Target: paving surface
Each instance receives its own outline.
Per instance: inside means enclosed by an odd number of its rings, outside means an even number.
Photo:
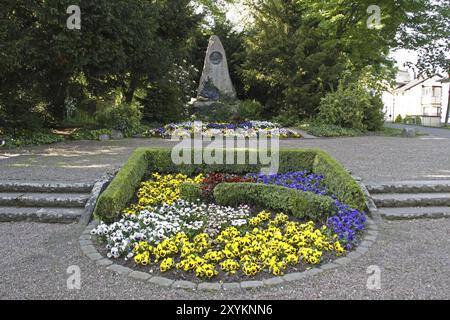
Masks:
[[[0,299],[197,299],[398,299],[450,299],[450,219],[381,222],[379,238],[366,254],[350,265],[316,275],[299,282],[263,289],[233,292],[194,292],[181,289],[166,289],[118,275],[97,266],[84,255],[78,243],[78,237],[83,230],[77,225],[26,223],[0,223]],[[361,177],[366,181],[382,182],[386,181],[450,179],[450,139],[431,135],[414,139],[387,137],[365,137],[334,139],[284,140],[281,144],[285,147],[318,147],[327,151],[343,163],[353,174]],[[106,172],[121,166],[136,147],[147,146],[170,146],[174,143],[158,139],[130,139],[118,141],[62,143],[54,145],[29,148],[24,150],[0,151],[0,180],[11,180],[78,182],[94,182]],[[81,268],[81,290],[68,290],[66,283],[68,277],[67,268],[73,264]],[[368,290],[366,286],[368,275],[367,268],[373,265],[379,266],[381,271],[381,290]]]
[[[450,299],[450,219],[394,222],[384,222],[379,225],[379,238],[366,254],[349,265],[315,275],[300,281],[278,286],[247,291],[219,292],[188,291],[181,289],[168,289],[115,274],[96,265],[86,257],[80,249],[77,239],[82,229],[76,225],[55,225],[28,223],[0,223],[0,280],[0,299],[161,299],[353,299]],[[81,269],[81,290],[68,290],[66,285],[68,277],[67,268],[75,264]],[[381,290],[368,290],[366,286],[368,277],[367,268],[373,265],[379,266],[381,273]]]
[[[376,136],[374,137],[335,138],[325,139],[290,139],[281,141],[281,147],[298,148],[307,147],[320,148],[328,152],[344,164],[353,174],[361,177],[366,181],[373,181],[378,182],[402,180],[421,180],[450,179],[450,138],[431,136],[412,138],[386,137]],[[147,146],[158,147],[169,147],[176,144],[168,140],[156,139],[126,139],[115,141],[88,141],[61,143],[48,146],[33,147],[8,151],[0,151],[0,180],[9,180],[79,182],[93,182],[103,175],[108,171],[113,171],[124,163],[135,148]]]
[[[386,126],[392,128],[396,128],[400,129],[407,128],[412,128],[416,129],[416,131],[423,133],[446,138],[450,138],[450,129],[442,128],[426,127],[422,126],[408,125],[403,124],[387,123]]]

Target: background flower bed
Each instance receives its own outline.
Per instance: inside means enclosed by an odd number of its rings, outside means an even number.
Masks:
[[[269,136],[277,134],[281,138],[301,138],[301,135],[291,129],[283,128],[278,124],[267,121],[248,121],[237,123],[204,123],[202,127],[197,126],[195,122],[190,122],[172,123],[162,127],[146,131],[143,136],[154,137],[171,138],[173,135],[178,136],[190,136],[197,133],[203,136],[208,137],[220,135],[229,136],[235,136],[248,138],[251,137],[256,137],[262,134]]]

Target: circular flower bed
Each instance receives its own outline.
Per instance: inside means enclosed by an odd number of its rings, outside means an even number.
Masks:
[[[285,128],[283,128],[278,124],[266,121],[248,121],[237,124],[229,123],[210,123],[199,126],[194,122],[171,123],[163,127],[149,130],[143,135],[153,137],[171,138],[173,136],[191,136],[195,134],[200,134],[204,137],[210,137],[220,135],[246,138],[257,137],[263,134],[268,137],[274,136],[275,135],[281,138],[301,138],[300,134],[292,130]]]
[[[278,185],[289,188],[311,192],[322,196],[329,195],[322,182],[322,177],[303,171],[273,175],[249,174],[242,176],[218,173],[206,175],[198,175],[191,178],[181,174],[171,175],[152,174],[150,180],[142,183],[137,193],[137,199],[125,212],[120,220],[109,225],[101,222],[91,233],[99,238],[105,245],[104,250],[109,258],[121,259],[123,264],[132,265],[139,270],[148,271],[154,274],[165,274],[178,279],[210,279],[226,281],[233,281],[244,278],[257,278],[269,274],[279,276],[287,272],[304,270],[320,263],[330,261],[352,249],[365,225],[365,215],[341,203],[334,197],[336,204],[336,212],[330,212],[329,217],[323,221],[313,221],[303,220],[278,212],[272,212],[263,208],[254,208],[244,205],[235,208],[222,206],[213,203],[212,191],[219,182],[253,182]],[[197,186],[201,192],[198,200],[189,202],[180,198],[180,185],[186,182]]]

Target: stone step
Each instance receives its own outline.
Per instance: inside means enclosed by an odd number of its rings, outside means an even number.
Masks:
[[[0,207],[0,222],[13,222],[24,221],[31,222],[54,223],[69,223],[78,222],[84,211],[84,208],[51,208],[47,207],[43,208],[33,207]]]
[[[377,207],[413,207],[446,206],[450,206],[450,193],[420,193],[416,194],[410,193],[393,193],[391,194],[373,194],[372,198]]]
[[[390,220],[412,219],[427,218],[439,218],[450,217],[450,207],[406,207],[404,208],[382,208],[378,210],[379,214],[384,218]]]
[[[34,207],[75,207],[84,208],[85,205],[90,195],[86,193],[67,193],[69,194],[61,193],[0,193],[0,206]]]
[[[367,189],[371,194],[388,193],[450,193],[450,180],[436,180],[432,181],[406,181],[374,183],[370,183],[366,184]]]
[[[52,182],[36,182],[14,181],[8,180],[10,181],[0,181],[0,192],[24,192],[39,193],[90,193],[94,185],[90,183],[74,183]]]

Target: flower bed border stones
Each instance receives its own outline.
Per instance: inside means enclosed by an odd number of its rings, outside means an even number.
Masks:
[[[318,266],[302,272],[287,273],[283,276],[266,278],[262,280],[244,280],[240,282],[227,283],[213,282],[203,282],[197,283],[181,280],[174,280],[169,278],[158,276],[154,276],[149,273],[142,272],[117,264],[101,255],[94,246],[91,238],[90,231],[99,223],[95,221],[87,226],[79,238],[79,243],[83,252],[90,260],[95,262],[97,266],[105,268],[120,275],[126,276],[135,280],[142,281],[168,288],[189,290],[218,291],[222,290],[227,291],[243,289],[243,290],[267,287],[281,285],[286,282],[298,281],[310,276],[346,265],[366,253],[376,240],[378,236],[378,227],[372,218],[368,218],[366,222],[367,224],[367,230],[361,242],[356,249],[344,257],[339,258],[329,263]]]

